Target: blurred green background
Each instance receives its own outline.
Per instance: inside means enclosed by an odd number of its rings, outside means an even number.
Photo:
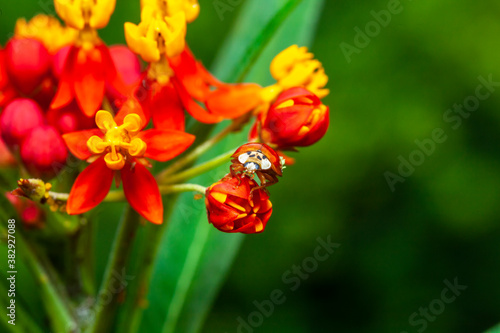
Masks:
[[[500,82],[500,3],[492,0],[462,3],[449,0],[435,2],[404,0],[385,26],[377,25],[372,12],[387,10],[394,1],[325,1],[311,50],[323,64],[329,77],[330,95],[323,100],[331,109],[331,128],[322,141],[295,154],[296,164],[287,168],[279,184],[270,189],[274,206],[273,216],[264,234],[247,236],[225,283],[208,317],[203,332],[237,332],[239,320],[258,322],[256,304],[270,299],[271,291],[282,290],[286,300],[275,307],[257,328],[239,328],[240,332],[458,332],[482,332],[500,321],[500,181],[499,164],[500,87],[485,99],[457,126],[443,118],[450,108],[471,100],[480,84],[479,76]],[[210,68],[219,46],[237,18],[241,4],[220,16],[211,1],[201,1],[202,15],[188,27],[188,41],[195,54]],[[435,128],[442,128],[447,139],[435,147],[403,182],[397,182],[392,192],[384,175],[387,171],[397,175],[401,156],[407,160],[420,149],[414,141],[430,139]],[[0,44],[5,43],[17,17],[52,11],[50,0],[30,1],[1,3]],[[340,244],[338,249],[300,281],[296,290],[282,276],[314,254],[318,237]],[[139,22],[138,1],[120,1],[109,25],[99,33],[108,44],[124,42],[122,22]],[[468,288],[448,304],[440,302],[446,281],[455,280]],[[368,24],[371,36],[361,46],[356,27],[364,31]],[[340,46],[347,44],[358,49],[347,59]],[[427,319],[420,311],[432,306]]]

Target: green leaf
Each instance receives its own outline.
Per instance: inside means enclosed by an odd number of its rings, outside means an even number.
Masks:
[[[144,313],[139,332],[187,333],[200,331],[203,322],[244,237],[239,234],[224,234],[208,224],[203,200],[194,201],[193,194],[184,194],[180,196],[161,242],[152,275],[151,285],[148,296],[148,308]],[[269,32],[269,20],[279,15],[283,18],[287,17],[280,10],[286,6],[292,10],[294,1],[276,1],[254,0],[245,3],[235,27],[216,62],[215,75],[224,80],[234,78],[242,64],[249,63],[253,64],[245,80],[267,85],[272,82],[268,68],[273,57],[283,49],[293,44],[308,45],[314,33],[314,27],[322,4],[321,0],[302,2],[288,17],[272,37],[262,33],[263,28]],[[247,131],[245,130],[224,140],[203,158],[208,159],[231,149],[235,149],[246,141]],[[193,182],[208,186],[226,174],[229,169],[227,165],[194,179]],[[261,53],[254,41],[267,44]],[[250,56],[245,59],[247,53],[260,54],[258,58]],[[219,124],[216,131],[222,128],[227,124]]]
[[[494,327],[493,327],[483,333],[500,333],[500,324],[498,324]]]

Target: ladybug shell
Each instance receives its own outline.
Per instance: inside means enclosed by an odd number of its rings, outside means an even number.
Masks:
[[[280,176],[282,176],[281,164],[279,156],[272,148],[267,145],[263,143],[248,143],[239,147],[231,157],[232,158],[236,158],[240,155],[247,152],[260,150],[269,160],[271,163],[271,168],[274,172]]]

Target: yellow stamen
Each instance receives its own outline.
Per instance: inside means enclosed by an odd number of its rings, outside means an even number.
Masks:
[[[103,133],[105,137],[91,136],[87,142],[88,149],[94,154],[101,154],[107,152],[104,159],[109,168],[115,170],[120,170],[125,164],[128,156],[140,157],[145,154],[147,147],[146,143],[142,139],[135,137],[141,129],[141,118],[136,114],[129,114],[125,116],[123,124],[120,126],[117,125],[112,116],[108,111],[101,110],[96,113],[96,123]]]

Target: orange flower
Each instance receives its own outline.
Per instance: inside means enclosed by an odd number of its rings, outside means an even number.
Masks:
[[[125,36],[130,49],[141,56],[145,61],[150,63],[145,80],[145,84],[137,89],[136,96],[141,101],[147,119],[151,116],[156,128],[173,128],[183,130],[184,126],[184,109],[197,120],[206,123],[216,123],[221,121],[225,118],[236,118],[250,111],[259,104],[261,87],[255,84],[243,84],[229,85],[216,80],[194,57],[186,44],[185,38],[187,22],[194,20],[198,14],[199,6],[196,0],[176,0],[167,2],[158,0],[142,0],[141,21],[138,25],[129,22],[125,23]]]
[[[196,119],[205,123],[214,123],[219,122],[224,119],[233,119],[239,117],[257,107],[261,102],[260,93],[262,89],[258,84],[229,84],[221,82],[214,77],[200,62],[196,60],[187,46],[180,55],[169,59],[169,63],[175,74],[175,79],[173,82],[178,92],[184,106],[191,115]],[[199,105],[198,102],[205,104],[206,109]]]
[[[260,130],[260,139],[264,142],[281,149],[292,149],[299,146],[308,146],[313,144],[323,137],[327,130],[329,125],[329,108],[321,103],[320,99],[314,94],[304,88],[296,87],[287,90],[280,95],[267,113],[261,113],[258,118],[257,122],[251,133],[251,138],[256,140],[258,127]]]
[[[128,100],[114,120],[109,112],[100,110],[96,114],[96,123],[99,129],[83,131],[65,134],[63,138],[71,152],[79,159],[93,161],[77,178],[70,192],[67,204],[67,213],[72,214],[81,214],[95,207],[104,199],[110,188],[115,174],[123,183],[124,194],[132,207],[146,219],[157,224],[161,224],[163,220],[163,206],[158,186],[154,178],[145,166],[150,166],[146,158],[162,161],[166,161],[175,157],[188,148],[194,140],[194,136],[180,131],[153,129],[141,131],[145,124],[140,114],[138,101]]]
[[[129,90],[122,80],[116,69],[107,46],[99,40],[91,47],[87,47],[71,46],[65,61],[58,88],[57,93],[51,104],[51,108],[60,108],[68,105],[75,97],[79,106],[87,117],[93,117],[100,107],[105,93],[106,83],[107,83],[122,94],[127,95]]]
[[[116,69],[109,50],[99,37],[96,30],[106,26],[115,6],[115,0],[95,0],[91,1],[61,0],[55,0],[54,4],[57,12],[61,18],[69,26],[79,30],[76,38],[73,42],[65,59],[56,95],[52,101],[51,108],[60,108],[66,106],[75,98],[79,106],[87,117],[93,117],[101,105],[107,84],[123,95],[128,96],[131,88],[125,85]],[[62,48],[59,52],[67,52]]]
[[[210,186],[206,191],[206,197],[205,201],[206,205],[209,223],[211,223],[218,229],[224,232],[231,233],[239,232],[248,234],[253,233],[259,233],[263,231],[272,213],[272,205],[265,190],[260,189],[254,190],[251,196],[251,189],[258,186],[255,181],[247,177],[232,177],[228,175],[218,182]]]

